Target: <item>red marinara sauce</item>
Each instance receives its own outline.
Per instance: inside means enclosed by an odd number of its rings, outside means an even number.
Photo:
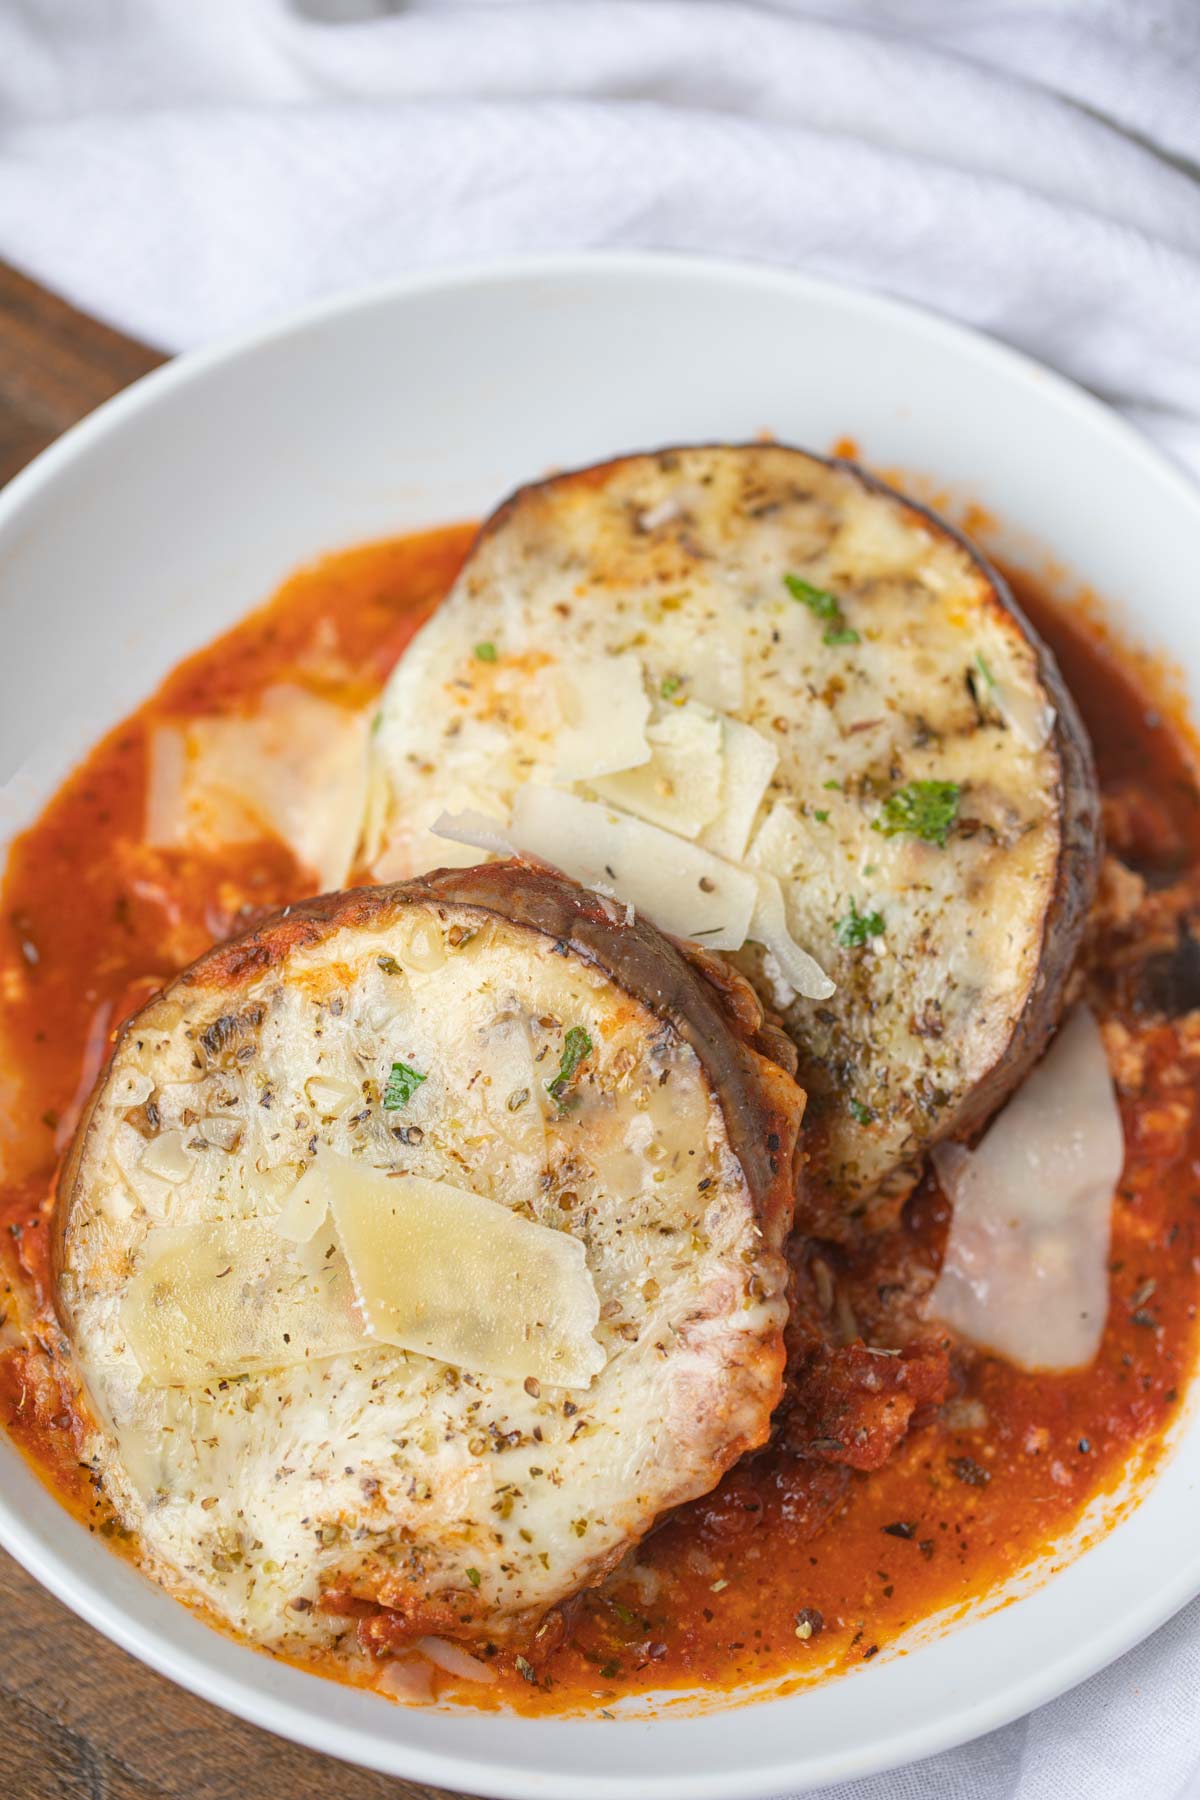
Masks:
[[[1200,1268],[1200,978],[1180,951],[1187,919],[1200,909],[1200,814],[1190,738],[1086,606],[1057,607],[1044,587],[1014,571],[1015,593],[1055,651],[1096,743],[1112,861],[1086,962],[1088,995],[1103,1021],[1127,1130],[1127,1163],[1114,1208],[1110,1317],[1097,1363],[1079,1374],[1032,1376],[986,1354],[957,1356],[953,1397],[910,1433],[884,1468],[863,1474],[770,1448],[738,1465],[711,1495],[678,1511],[614,1578],[571,1609],[565,1641],[548,1656],[486,1688],[456,1687],[462,1700],[534,1710],[593,1709],[622,1694],[674,1686],[732,1687],[763,1678],[804,1680],[871,1658],[917,1621],[970,1604],[1070,1532],[1090,1500],[1153,1471],[1194,1362]],[[150,848],[141,841],[148,734],[158,721],[248,706],[269,685],[293,681],[352,706],[365,705],[454,578],[473,535],[465,525],[331,555],[290,579],[270,603],[175,671],[150,701],[98,745],[11,850],[0,924],[0,1420],[61,1501],[101,1532],[121,1535],[76,1459],[79,1429],[63,1370],[66,1351],[46,1311],[50,1197],[57,1163],[119,1022],[173,973],[262,913],[308,892],[307,875],[279,844],[242,845],[217,857]],[[888,1342],[887,1295],[895,1281],[931,1285],[945,1240],[947,1205],[928,1179],[886,1226],[828,1251],[832,1280],[873,1342]],[[29,1342],[12,1328],[42,1314]]]

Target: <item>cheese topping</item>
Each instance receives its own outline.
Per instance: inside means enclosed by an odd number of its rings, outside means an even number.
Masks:
[[[367,719],[297,687],[281,685],[266,690],[255,714],[201,717],[159,727],[150,738],[145,835],[148,843],[164,847],[211,849],[275,836],[312,872],[320,892],[343,886],[349,874],[368,800]]]
[[[157,1386],[200,1386],[209,1381],[321,1359],[364,1346],[370,1337],[356,1308],[347,1265],[327,1232],[315,1255],[303,1258],[267,1224],[246,1219],[209,1225],[157,1229],[150,1237],[122,1303],[120,1317],[126,1341],[144,1376]]]
[[[347,1624],[318,1605],[326,1590],[349,1591],[456,1621],[455,1635],[497,1642],[607,1566],[667,1507],[708,1489],[728,1445],[760,1441],[778,1384],[785,1267],[758,1217],[719,1102],[691,1043],[580,954],[481,908],[374,896],[342,902],[353,922],[324,928],[297,915],[275,927],[278,947],[238,981],[200,966],[145,1010],[120,1044],[87,1128],[66,1206],[60,1295],[97,1427],[85,1451],[156,1576],[195,1596],[257,1641],[284,1649],[334,1645]]]
[[[458,1186],[414,1176],[391,1177],[332,1156],[318,1163],[361,1308],[375,1338],[476,1372],[584,1389],[605,1362],[605,1352],[592,1334],[599,1319],[599,1304],[582,1243],[565,1232],[555,1232]]]
[[[939,1179],[954,1208],[942,1267],[929,1310],[968,1338],[1031,1370],[1084,1367],[1098,1351],[1108,1311],[1108,1258],[1112,1201],[1125,1158],[1122,1125],[1099,1027],[1090,1009],[1081,1005],[1062,1028],[1048,1052],[971,1152],[957,1143],[939,1146],[932,1152]]]
[[[1087,770],[1064,767],[1074,728],[1055,729],[1056,695],[1036,643],[1006,608],[986,566],[928,517],[847,469],[777,445],[691,447],[629,458],[523,490],[481,536],[449,598],[422,630],[388,683],[376,751],[391,792],[386,868],[393,875],[431,866],[438,853],[408,825],[469,809],[515,820],[521,788],[564,787],[543,737],[545,712],[508,694],[502,713],[469,672],[470,644],[492,636],[514,670],[533,662],[575,670],[634,655],[653,705],[649,741],[672,710],[721,716],[722,811],[711,817],[713,753],[701,740],[672,766],[662,745],[632,773],[573,783],[571,819],[556,801],[555,826],[522,843],[673,930],[728,951],[786,1015],[822,1118],[819,1182],[830,1197],[868,1191],[889,1171],[950,1131],[978,1083],[1005,1058],[1026,1005],[1038,1008],[1045,919],[1060,903],[1064,808],[1086,805]],[[743,875],[747,860],[779,881],[760,898],[722,872],[729,904],[694,912],[699,850]],[[576,836],[580,805],[603,798],[637,829],[593,813],[611,855],[590,854]],[[881,913],[887,929],[860,942],[841,927],[853,907]],[[770,921],[823,971],[820,988],[804,978]],[[464,780],[488,801],[450,798]]]
[[[688,704],[670,711],[648,728],[649,758],[636,768],[628,768],[594,780],[589,784],[600,797],[652,824],[689,839],[695,839],[703,827],[714,821],[721,807],[723,784],[722,726],[718,717],[699,705]]]

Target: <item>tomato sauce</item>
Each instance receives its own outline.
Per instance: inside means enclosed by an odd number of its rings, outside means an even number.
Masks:
[[[770,1448],[738,1465],[711,1495],[678,1511],[605,1586],[568,1609],[565,1641],[534,1664],[504,1671],[494,1687],[454,1689],[461,1700],[533,1710],[601,1709],[622,1695],[674,1687],[731,1688],[753,1680],[802,1681],[871,1659],[922,1619],[964,1608],[1067,1537],[1090,1501],[1152,1472],[1194,1366],[1200,1272],[1200,985],[1179,955],[1180,926],[1200,903],[1200,805],[1188,728],[1168,714],[1088,608],[1058,606],[1043,586],[1014,571],[1016,594],[1054,648],[1096,743],[1110,844],[1125,866],[1122,898],[1097,925],[1084,976],[1116,1069],[1127,1140],[1127,1164],[1114,1208],[1110,1317],[1097,1363],[1079,1374],[1031,1376],[990,1355],[956,1352],[952,1398],[914,1427],[884,1467],[866,1474]],[[281,845],[263,842],[211,856],[148,847],[142,840],[148,736],[159,721],[249,706],[266,687],[287,680],[355,707],[370,702],[407,642],[450,585],[473,535],[466,525],[335,554],[291,578],[269,604],[176,670],[148,703],[101,742],[10,852],[0,923],[0,1420],[61,1500],[100,1531],[121,1536],[76,1458],[79,1439],[61,1342],[48,1303],[48,1231],[55,1168],[120,1021],[211,944],[307,891],[307,877]],[[886,1345],[894,1325],[886,1303],[898,1270],[911,1291],[935,1279],[949,1210],[929,1178],[886,1226],[826,1252],[866,1340]]]

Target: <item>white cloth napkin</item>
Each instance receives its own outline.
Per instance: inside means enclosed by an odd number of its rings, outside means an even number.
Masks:
[[[380,0],[6,0],[0,14],[0,253],[87,308],[168,349],[193,344],[311,298],[409,269],[511,251],[598,245],[669,247],[784,263],[902,295],[966,320],[1030,351],[1101,393],[1200,474],[1200,0],[641,0],[483,0],[389,5]],[[1116,1666],[1019,1724],[893,1776],[838,1786],[836,1800],[1171,1800],[1200,1790],[1200,1602]]]

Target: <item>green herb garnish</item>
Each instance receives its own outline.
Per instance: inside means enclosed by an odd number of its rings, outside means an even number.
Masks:
[[[823,783],[823,789],[828,790],[841,791],[841,782],[836,779],[829,779]]]
[[[475,645],[474,654],[477,660],[487,663],[494,663],[497,659],[497,651],[493,642],[485,641]]]
[[[839,599],[829,591],[817,587],[790,572],[783,575],[784,583],[792,597],[809,608],[819,619],[838,620],[842,614]]]
[[[829,811],[824,809],[815,809],[813,813],[814,819],[820,823],[824,823],[828,821],[829,817]]]
[[[828,621],[829,625],[823,636],[823,643],[828,646],[846,646],[861,642],[859,633],[846,623],[839,598],[830,591],[815,586],[793,574],[787,572],[782,579],[793,597],[812,611],[816,617]]]
[[[672,698],[682,685],[682,676],[672,675],[663,679],[660,688],[660,697],[665,700]]]
[[[975,663],[984,680],[989,688],[994,688],[996,684],[995,679],[982,654],[977,652],[975,658]]]
[[[592,1053],[593,1045],[589,1035],[585,1029],[579,1026],[572,1026],[566,1034],[558,1072],[546,1085],[547,1092],[555,1099],[561,1099],[581,1063]]]
[[[951,828],[958,817],[961,789],[958,783],[936,780],[915,780],[893,793],[885,802],[879,818],[873,821],[872,829],[888,837],[908,833],[944,849]]]
[[[860,947],[866,944],[870,938],[880,935],[885,931],[885,922],[881,914],[876,911],[860,914],[852,897],[847,915],[837,922],[835,930],[838,943],[848,947]]]
[[[875,1115],[871,1109],[856,1099],[851,1099],[848,1104],[848,1109],[851,1115],[859,1125],[868,1125],[874,1121]]]
[[[466,1576],[471,1586],[477,1590],[481,1584],[481,1578],[480,1573],[475,1567],[468,1567],[465,1571]]]
[[[383,1099],[383,1107],[388,1110],[395,1110],[407,1104],[419,1086],[426,1080],[427,1076],[404,1063],[399,1061],[392,1064]]]

